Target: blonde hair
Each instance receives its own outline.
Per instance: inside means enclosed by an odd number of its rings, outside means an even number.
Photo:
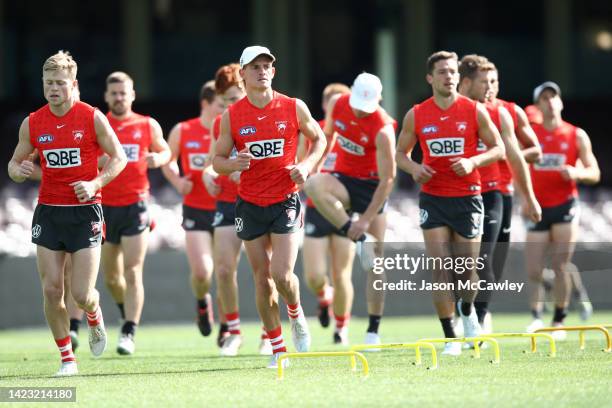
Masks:
[[[45,62],[43,66],[43,74],[47,71],[54,71],[63,70],[68,73],[72,80],[76,80],[77,72],[77,64],[69,52],[61,50],[55,54],[48,58]]]
[[[459,64],[460,81],[464,79],[464,78],[468,78],[472,80],[476,77],[478,72],[481,71],[485,72],[492,71],[496,71],[495,65],[486,58],[486,57],[474,54],[464,55]]]
[[[322,96],[323,104],[326,105],[334,94],[345,94],[350,92],[350,88],[346,85],[342,83],[330,83],[324,88]]]

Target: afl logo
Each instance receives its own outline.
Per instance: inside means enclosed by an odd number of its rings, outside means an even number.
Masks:
[[[246,136],[253,135],[256,133],[256,127],[254,126],[247,126],[243,127],[239,130],[239,134],[242,136]]]
[[[433,125],[429,125],[422,128],[422,133],[425,134],[436,133],[438,130],[439,129],[435,126]]]
[[[185,146],[186,148],[191,149],[198,149],[202,146],[201,145],[199,142],[195,141],[190,141],[185,144]]]
[[[37,238],[40,236],[41,232],[41,227],[39,224],[35,224],[32,228],[32,238]]]
[[[38,143],[43,144],[49,143],[53,142],[54,138],[53,135],[49,134],[44,134],[38,137]]]

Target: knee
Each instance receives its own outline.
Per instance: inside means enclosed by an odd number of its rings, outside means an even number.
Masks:
[[[64,294],[64,289],[59,285],[51,284],[47,284],[44,288],[43,292],[46,304],[56,305],[56,306],[61,304],[63,300]]]
[[[262,277],[255,280],[255,285],[256,291],[259,295],[260,296],[267,297],[271,296],[274,292],[275,289],[272,280],[267,278]]]
[[[89,304],[91,299],[90,298],[89,293],[85,292],[73,292],[72,295],[75,302],[80,308],[83,308]]]
[[[220,282],[226,283],[230,283],[234,281],[236,277],[234,273],[235,269],[224,263],[220,263],[215,266],[215,271]]]
[[[121,274],[117,273],[105,273],[104,276],[104,281],[107,287],[112,288],[121,287],[122,285],[123,279]]]
[[[320,175],[317,174],[312,176],[308,178],[304,184],[304,190],[308,196],[312,197],[315,196],[320,193],[321,180]]]

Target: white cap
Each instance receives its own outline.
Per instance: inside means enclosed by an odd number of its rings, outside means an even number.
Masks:
[[[382,93],[382,84],[379,78],[375,75],[363,72],[363,73],[358,75],[355,80],[351,89],[351,95],[349,101],[350,106],[355,109],[368,113],[373,113],[378,108]]]
[[[275,58],[267,47],[259,46],[250,46],[245,48],[242,53],[240,59],[240,68],[242,68],[248,64],[261,55],[266,55],[270,57],[275,62]]]
[[[547,89],[550,89],[554,91],[557,95],[561,96],[561,90],[559,86],[554,82],[550,81],[546,81],[535,88],[533,92],[533,103],[537,103],[538,99],[543,91]]]

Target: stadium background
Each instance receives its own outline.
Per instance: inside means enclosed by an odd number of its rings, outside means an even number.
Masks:
[[[18,125],[26,114],[42,105],[41,68],[44,59],[59,49],[69,50],[77,60],[82,99],[105,110],[102,97],[105,77],[113,70],[124,70],[134,77],[137,96],[134,110],[157,118],[166,134],[176,122],[198,115],[197,93],[202,83],[211,78],[218,66],[236,60],[245,45],[257,43],[268,46],[278,58],[274,88],[307,101],[315,117],[321,117],[320,92],[328,82],[339,81],[350,84],[355,76],[364,70],[381,76],[385,87],[383,105],[399,120],[411,105],[429,96],[430,91],[424,79],[424,61],[431,52],[440,49],[483,54],[495,62],[500,72],[502,98],[529,105],[533,87],[545,80],[554,80],[562,87],[566,120],[587,129],[602,170],[602,181],[598,187],[581,191],[588,215],[583,218],[583,237],[596,241],[608,241],[612,235],[612,209],[608,204],[612,182],[608,116],[612,108],[612,2],[601,0],[549,0],[494,3],[481,0],[467,1],[390,0],[368,1],[262,0],[223,2],[188,0],[112,0],[100,3],[72,0],[56,5],[30,0],[14,1],[0,0],[0,127],[4,140],[0,148],[0,161],[6,166],[16,143]],[[17,324],[6,306],[19,298],[32,300],[17,323],[43,324],[38,279],[29,238],[29,221],[36,188],[32,183],[12,184],[4,170],[0,175],[0,262],[1,328]],[[148,260],[145,282],[148,294],[143,321],[156,313],[150,308],[166,308],[168,295],[179,304],[189,292],[185,257],[175,249],[181,245],[177,197],[158,171],[150,172],[160,230],[152,249],[162,249],[155,259],[173,259],[167,265]],[[407,223],[391,232],[394,239],[421,240],[415,220],[414,187],[410,178],[401,173],[393,200],[395,214]],[[251,304],[252,291],[243,285],[242,304]],[[172,285],[154,277],[167,277],[170,272],[180,284]],[[191,316],[179,308],[165,320]],[[415,311],[406,305],[390,311],[403,314]],[[250,272],[243,261],[240,274],[249,278]]]

